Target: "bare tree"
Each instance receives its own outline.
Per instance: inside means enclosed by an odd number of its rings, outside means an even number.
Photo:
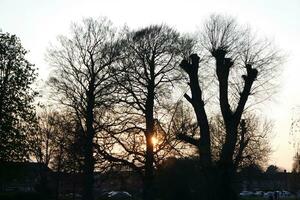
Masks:
[[[171,146],[167,130],[165,126],[168,101],[171,97],[171,88],[173,84],[181,78],[179,73],[176,73],[176,65],[178,65],[183,53],[179,50],[184,46],[190,46],[192,41],[181,38],[177,32],[165,25],[154,25],[134,31],[127,31],[124,39],[122,43],[123,48],[122,55],[122,60],[117,64],[114,78],[120,89],[118,93],[119,104],[115,110],[116,121],[113,123],[118,125],[107,129],[111,137],[111,149],[118,149],[118,152],[109,153],[107,149],[99,148],[99,152],[106,156],[109,160],[122,163],[131,167],[141,175],[144,183],[144,199],[154,199],[153,185],[155,164],[159,162],[161,158],[170,154],[173,150]]]
[[[37,130],[30,135],[31,149],[31,158],[35,159],[36,161],[45,165],[50,168],[55,172],[56,188],[55,194],[57,200],[59,198],[60,190],[59,186],[60,184],[60,176],[62,172],[67,173],[76,173],[81,172],[82,166],[82,153],[81,151],[82,147],[79,143],[78,139],[81,135],[76,124],[76,117],[71,113],[64,110],[57,111],[46,109],[43,107],[38,114],[38,126]],[[41,189],[47,189],[49,179],[47,175],[41,171]]]
[[[84,169],[84,182],[83,199],[90,200],[94,199],[93,192],[93,176],[95,160],[93,156],[94,152],[94,141],[95,137],[102,129],[106,115],[112,104],[112,95],[115,90],[115,86],[111,81],[110,67],[114,61],[118,58],[119,48],[117,44],[117,39],[116,30],[112,27],[111,22],[104,18],[99,20],[85,19],[81,25],[73,24],[70,37],[60,36],[58,39],[58,46],[50,48],[48,55],[49,61],[55,68],[50,79],[50,84],[57,94],[56,96],[62,105],[71,108],[75,116],[83,133]]]
[[[300,173],[300,157],[298,153],[296,153],[296,155],[294,157],[294,161],[292,167],[292,172],[296,173]]]
[[[32,145],[31,146],[31,158],[35,160],[36,162],[44,164],[48,167],[56,171],[73,172],[79,172],[81,168],[82,156],[82,146],[81,141],[82,135],[76,116],[72,115],[72,113],[67,110],[63,110],[55,111],[50,107],[46,108],[43,106],[39,110],[37,119],[38,123],[37,129],[31,133],[29,137],[29,141]],[[59,168],[61,170],[57,170],[58,163],[62,163]]]
[[[218,93],[219,104],[222,118],[225,128],[225,138],[222,146],[219,160],[217,162],[219,177],[216,188],[218,192],[211,191],[205,198],[213,199],[214,198],[237,199],[232,186],[232,182],[234,175],[234,157],[236,150],[238,139],[239,127],[241,123],[242,116],[247,106],[246,105],[252,94],[258,94],[263,91],[267,94],[273,82],[275,73],[281,57],[275,49],[267,42],[256,40],[251,33],[249,29],[244,29],[236,24],[234,19],[213,15],[206,23],[200,40],[201,44],[209,53],[215,65],[216,80]],[[194,144],[198,147],[200,156],[201,164],[204,169],[211,169],[212,158],[211,149],[211,135],[207,113],[203,97],[203,88],[200,87],[198,76],[199,64],[201,64],[201,59],[196,54],[192,54],[189,60],[183,60],[180,66],[188,76],[191,95],[186,94],[185,98],[190,102],[194,109],[200,131],[200,137],[196,139],[187,135],[180,135],[181,139]],[[207,179],[208,185],[215,183],[211,179],[212,173]]]
[[[247,114],[241,122],[238,129],[238,137],[235,149],[235,152],[233,156],[234,168],[237,169],[243,168],[253,164],[263,166],[267,163],[270,153],[272,152],[270,144],[270,139],[272,131],[272,123],[267,120],[263,120],[252,114]],[[226,133],[224,124],[221,116],[217,116],[210,120],[211,136],[211,144],[213,160],[218,160],[220,155],[221,150],[225,140]]]
[[[55,139],[55,129],[53,121],[54,112],[45,110],[43,108],[43,111],[38,112],[37,120],[38,124],[37,129],[31,135],[30,140],[32,144],[31,149],[32,155],[31,155],[38,163],[42,163],[49,167],[50,162],[53,157],[53,153],[54,149],[53,142],[55,142],[54,137]]]

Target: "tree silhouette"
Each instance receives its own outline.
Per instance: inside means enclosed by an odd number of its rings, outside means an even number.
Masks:
[[[153,25],[134,31],[127,31],[122,42],[123,50],[121,55],[122,57],[116,68],[114,78],[119,87],[118,94],[119,104],[115,111],[116,121],[117,126],[111,127],[108,131],[119,149],[119,153],[110,154],[103,149],[99,150],[102,154],[106,154],[107,158],[115,162],[120,162],[131,167],[141,175],[144,183],[144,199],[153,199],[155,195],[153,189],[154,172],[155,166],[163,157],[172,152],[171,146],[168,140],[169,136],[165,131],[164,121],[159,119],[167,114],[168,108],[167,109],[168,100],[171,96],[171,91],[170,87],[181,78],[180,73],[176,72],[176,66],[182,58],[182,53],[181,49],[184,44],[188,46],[191,41],[181,38],[179,33],[165,25]]]
[[[269,165],[266,170],[266,173],[269,174],[275,174],[281,171],[282,171],[278,166],[274,165]]]
[[[36,71],[33,65],[28,62],[25,58],[27,51],[23,48],[19,39],[15,35],[11,35],[8,33],[4,33],[0,32],[0,161],[22,161],[28,159],[30,146],[27,140],[27,135],[34,129],[35,115],[35,110],[32,103],[36,94],[31,87],[36,77]]]
[[[54,73],[52,74],[49,82],[57,94],[56,96],[61,104],[71,108],[83,133],[83,138],[84,166],[83,170],[84,176],[84,182],[83,199],[90,200],[94,199],[93,190],[94,179],[93,176],[95,160],[94,157],[94,144],[95,136],[101,133],[108,111],[112,105],[112,95],[116,86],[112,84],[110,68],[113,62],[115,62],[119,54],[119,48],[116,42],[117,38],[115,30],[107,19],[103,18],[98,20],[88,19],[83,20],[82,25],[72,25],[72,35],[69,37],[60,36],[58,40],[59,46],[50,48],[48,55],[49,62],[55,67]]]
[[[300,157],[298,153],[296,153],[296,155],[294,157],[294,161],[292,167],[292,172],[296,173],[300,173]]]
[[[222,198],[229,199],[237,199],[234,191],[232,182],[235,174],[234,167],[234,156],[236,149],[238,139],[239,127],[242,121],[242,117],[251,94],[258,94],[263,91],[267,95],[270,89],[275,75],[276,69],[281,58],[277,51],[273,49],[269,42],[257,40],[251,33],[249,29],[244,29],[238,26],[234,19],[213,15],[206,23],[200,39],[201,46],[209,53],[209,58],[213,59],[211,63],[215,64],[215,70],[218,95],[218,102],[221,112],[222,119],[225,127],[225,138],[217,165],[217,179],[213,180],[215,175],[210,170],[212,165],[211,148],[211,134],[207,114],[203,97],[203,88],[200,87],[198,73],[202,73],[199,69],[199,65],[204,60],[194,53],[188,59],[184,59],[181,63],[180,66],[188,76],[191,95],[185,94],[186,100],[191,103],[196,115],[198,125],[200,129],[200,135],[199,139],[184,134],[179,135],[181,139],[195,145],[199,150],[201,165],[204,170],[208,170],[207,183],[203,188],[207,199],[218,199]]]

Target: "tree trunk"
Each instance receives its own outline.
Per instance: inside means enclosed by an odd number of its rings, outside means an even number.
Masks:
[[[60,199],[59,198],[60,190],[60,180],[61,176],[60,178],[61,173],[62,161],[63,148],[61,144],[60,147],[58,161],[56,176],[56,185],[55,192],[56,200]]]
[[[146,124],[146,161],[145,166],[144,185],[144,200],[150,200],[154,199],[153,193],[154,194],[153,188],[154,174],[154,165],[153,167],[154,159],[154,152],[152,140],[154,128],[154,124],[153,113],[149,112],[147,117]]]
[[[198,125],[200,129],[200,139],[196,141],[196,145],[199,150],[201,166],[208,169],[211,165],[211,150],[210,137],[210,133],[207,115],[205,109],[205,105],[202,96],[202,91],[199,84],[198,70],[199,70],[199,58],[197,54],[191,54],[190,57],[191,62],[186,61],[188,60],[183,60],[180,65],[184,70],[188,74],[190,82],[189,84],[192,96],[190,98],[186,93],[184,96],[189,102],[192,105],[196,115]]]
[[[94,171],[94,167],[93,146],[93,140],[95,133],[94,126],[93,128],[94,116],[93,111],[95,102],[94,91],[94,85],[90,83],[89,90],[87,93],[87,106],[86,121],[86,125],[87,127],[85,140],[84,151],[84,167],[83,171],[84,177],[83,196],[83,200],[93,200],[94,198],[94,174],[93,176]],[[94,80],[90,82],[94,83]]]
[[[200,170],[200,175],[199,186],[198,195],[193,199],[210,200],[237,200],[238,198],[236,194],[234,182],[235,177],[235,173],[232,169],[231,171],[227,166],[216,165],[218,166],[212,166],[208,168]]]
[[[154,180],[154,149],[152,139],[154,131],[154,119],[153,115],[154,109],[154,93],[155,85],[154,68],[154,64],[150,66],[150,71],[151,81],[149,82],[148,89],[147,87],[148,93],[146,103],[145,111],[146,127],[146,131],[145,135],[146,139],[146,155],[145,157],[146,161],[145,166],[144,185],[144,189],[143,194],[144,200],[153,200],[154,198],[153,184]]]
[[[200,157],[201,174],[199,187],[199,195],[200,199],[215,200],[223,199],[234,200],[237,198],[235,194],[233,184],[234,178],[233,157],[235,146],[237,139],[237,129],[238,123],[231,110],[228,100],[228,80],[229,70],[233,63],[231,59],[225,58],[226,51],[218,50],[212,54],[216,58],[217,74],[219,82],[220,104],[223,118],[226,125],[226,139],[221,152],[220,160],[216,166],[211,166],[211,157],[210,134],[208,120],[205,110],[202,98],[202,92],[200,87],[198,78],[199,58],[196,54],[190,55],[191,63],[185,60],[181,63],[181,67],[186,71],[189,76],[190,82],[190,86],[192,97],[185,95],[185,97],[193,106],[197,119],[198,125],[200,129],[200,138],[198,146]]]
[[[218,166],[218,168],[221,174],[220,173],[220,178],[221,180],[219,186],[219,190],[221,190],[220,194],[221,193],[224,199],[233,200],[239,199],[238,198],[237,193],[236,193],[234,184],[235,178],[236,173],[234,169],[233,163],[230,165],[222,165]]]
[[[154,167],[153,165],[154,161],[153,146],[151,136],[152,135],[150,131],[148,136],[146,136],[147,147],[146,152],[146,160],[145,169],[144,184],[143,193],[144,200],[150,200],[154,199],[153,183],[154,181]]]
[[[200,158],[201,166],[207,168],[205,167],[210,167],[211,163],[211,152],[210,135],[209,126],[207,117],[206,112],[204,107],[204,103],[202,99],[202,93],[199,85],[198,78],[198,71],[190,75],[190,76],[191,83],[190,84],[192,96],[192,103],[196,116],[199,128],[200,128],[200,137],[198,147],[200,155]]]
[[[83,172],[84,174],[84,179],[83,196],[83,200],[93,200],[94,198],[93,192],[94,180],[93,171],[94,173],[94,159],[92,153],[92,145],[89,138],[88,140],[85,148],[86,148],[84,163],[84,168]]]

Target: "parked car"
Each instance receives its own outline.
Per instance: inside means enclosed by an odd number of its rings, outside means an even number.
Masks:
[[[63,198],[72,199],[73,199],[73,198],[77,200],[77,199],[81,199],[82,198],[81,194],[75,193],[68,193],[64,195],[63,194]]]
[[[250,196],[254,195],[254,193],[250,191],[243,191],[238,195],[243,196]]]
[[[265,192],[264,195],[265,198],[272,197],[274,196],[274,192],[272,191],[267,191],[269,192]]]
[[[262,191],[256,191],[254,194],[254,196],[258,196],[259,197],[264,196],[264,192]]]
[[[109,191],[111,192],[107,192],[103,193],[100,197],[100,200],[132,200],[132,195],[129,193],[125,191]]]

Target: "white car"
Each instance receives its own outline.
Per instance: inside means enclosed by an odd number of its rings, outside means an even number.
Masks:
[[[262,191],[257,191],[253,194],[256,196],[263,196],[264,194],[264,192]]]
[[[254,193],[250,191],[243,191],[238,195],[243,196],[250,196],[254,195]]]
[[[132,195],[125,191],[112,191],[108,193],[108,198],[111,199],[131,199],[132,197]]]

